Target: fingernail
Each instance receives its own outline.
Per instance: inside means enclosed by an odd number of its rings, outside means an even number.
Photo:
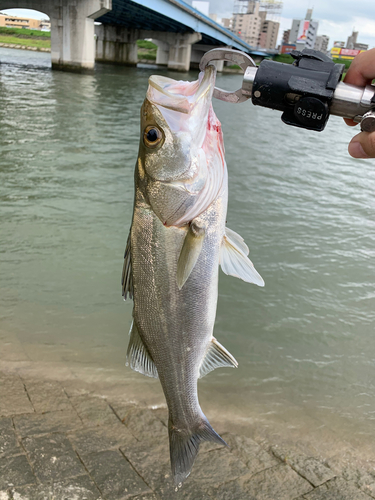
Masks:
[[[360,142],[356,141],[352,142],[349,143],[348,151],[351,156],[355,158],[361,158],[365,159],[369,158],[369,157],[364,150]]]

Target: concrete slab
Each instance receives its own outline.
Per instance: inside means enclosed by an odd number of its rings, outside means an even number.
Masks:
[[[95,380],[83,382],[68,377],[66,391],[64,383],[32,377],[24,365],[21,379],[16,373],[1,373],[1,391],[7,396],[6,416],[0,417],[0,500],[126,500],[177,500],[222,500],[368,500],[375,497],[375,476],[372,464],[351,456],[346,457],[332,453],[325,459],[310,446],[305,454],[301,442],[288,447],[285,441],[268,432],[261,432],[258,423],[253,438],[237,433],[223,432],[223,438],[228,442],[229,448],[209,443],[202,445],[191,475],[177,492],[171,478],[166,408],[159,405],[155,408],[137,403],[133,397],[128,401],[113,387],[104,392]]]
[[[72,447],[67,437],[62,434],[52,434],[39,437],[28,437],[23,439],[22,443],[30,459],[34,469],[35,474],[41,482],[53,482],[65,480],[66,478],[84,475],[86,472],[83,466]]]
[[[26,455],[22,455],[18,455],[11,457],[0,457],[0,490],[5,490],[13,486],[17,485],[21,486],[29,484],[36,484],[36,478],[28,461]]]
[[[9,491],[12,500],[97,500],[102,500],[103,498],[93,482],[92,482],[88,476],[81,476],[76,478],[71,478],[67,480],[59,482],[57,481],[52,484],[35,485],[31,486],[11,488]]]
[[[133,468],[123,455],[117,450],[94,453],[84,457],[84,463],[87,469],[105,498],[109,498],[112,500],[124,500],[133,496],[152,492],[148,486]]]
[[[19,445],[14,429],[12,419],[10,418],[0,418],[0,457],[21,454],[23,451]]]

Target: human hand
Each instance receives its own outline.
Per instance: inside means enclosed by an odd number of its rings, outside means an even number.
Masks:
[[[346,83],[364,87],[365,86],[371,84],[372,80],[375,79],[375,48],[364,52],[363,52],[356,56],[351,64],[344,81]],[[362,132],[353,137],[353,138],[349,144],[348,151],[351,156],[355,158],[375,158],[375,132]],[[348,126],[353,126],[358,124],[351,119],[344,119]]]

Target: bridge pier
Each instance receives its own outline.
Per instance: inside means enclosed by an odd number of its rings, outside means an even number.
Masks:
[[[111,9],[111,0],[81,0],[78,2],[67,2],[63,0],[53,0],[53,4],[51,20],[51,53],[52,69],[81,72],[93,71],[95,63],[95,46],[94,19],[103,15]]]
[[[138,50],[136,41],[140,38],[139,34],[139,30],[130,30],[121,26],[105,25],[95,26],[95,33],[97,38],[96,45],[96,60],[99,62],[133,66],[137,65],[138,57],[137,52]]]
[[[192,45],[197,42],[201,40],[202,36],[200,33],[193,33],[191,34],[175,34],[175,38],[169,47],[169,52],[168,69],[171,69],[179,71],[188,71],[190,68]]]
[[[156,58],[156,64],[159,65],[167,66],[168,65],[169,55],[169,43],[164,41],[153,39],[153,43],[154,43],[158,46]]]
[[[170,69],[180,71],[188,71],[190,67],[192,45],[201,40],[202,36],[200,33],[187,33],[183,34],[177,33],[149,31],[151,32],[141,31],[142,35],[148,33],[147,37],[152,38],[153,42],[158,46],[156,61],[157,64],[166,65]]]
[[[95,26],[95,33],[97,37],[96,48],[96,61],[122,65],[136,65],[138,60],[137,53],[137,46],[136,41],[139,39],[151,38],[158,47],[156,60],[156,64],[164,65],[171,69],[179,71],[188,71],[190,67],[192,45],[203,38],[200,33],[183,34],[168,32],[160,32],[125,28],[120,26],[106,25]]]
[[[79,72],[93,71],[95,63],[95,53],[94,20],[112,9],[112,0],[0,0],[0,10],[11,8],[25,8],[37,10],[48,15],[51,21],[51,53],[52,69]]]

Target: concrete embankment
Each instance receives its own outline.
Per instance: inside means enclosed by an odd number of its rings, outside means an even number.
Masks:
[[[343,456],[316,456],[293,445],[289,447],[266,439],[255,440],[237,433],[224,431],[228,424],[211,421],[230,447],[225,448],[207,443],[202,446],[191,475],[177,494],[171,480],[168,441],[166,405],[149,406],[142,400],[143,392],[136,401],[125,392],[121,395],[113,387],[62,376],[53,379],[31,376],[23,363],[12,362],[0,364],[0,500],[78,499],[95,500],[102,499],[165,500],[178,498],[182,500],[293,500],[368,500],[375,497],[375,475],[367,464],[350,462]]]
[[[28,50],[33,51],[47,52],[51,52],[51,49],[49,48],[39,47],[35,47],[18,44],[13,44],[0,42],[0,47],[16,49]]]

